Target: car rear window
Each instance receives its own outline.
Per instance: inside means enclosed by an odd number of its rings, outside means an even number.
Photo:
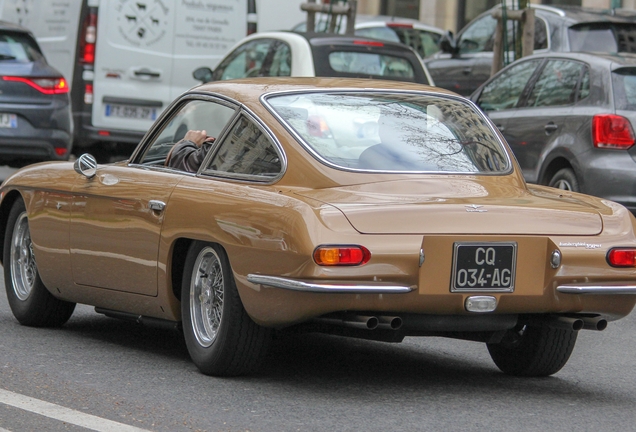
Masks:
[[[455,98],[418,93],[364,92],[313,92],[269,96],[266,100],[269,105],[306,148],[320,160],[335,167],[350,170],[404,172],[502,173],[509,170],[510,162],[506,152],[491,128],[486,118],[466,102]]]
[[[328,57],[330,66],[334,71],[343,73],[354,74],[361,74],[385,77],[408,79],[411,80],[416,76],[410,61],[404,58],[383,54],[368,53],[345,51],[335,51],[330,53]]]
[[[622,68],[612,72],[612,82],[615,105],[616,110],[636,110],[636,68]]]
[[[571,51],[602,52],[636,52],[636,24],[626,23],[587,23],[570,27],[568,33]]]
[[[0,34],[0,61],[33,62],[40,59],[42,55],[39,50],[35,41],[29,36],[22,33],[4,32]]]

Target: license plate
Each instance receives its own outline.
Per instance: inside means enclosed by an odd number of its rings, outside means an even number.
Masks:
[[[494,242],[490,243],[454,242],[453,265],[451,287],[451,292],[475,292],[480,291],[513,292],[514,288],[517,244],[513,242]]]
[[[17,114],[0,113],[0,128],[16,128],[18,127],[17,122]]]
[[[113,117],[134,119],[155,120],[157,116],[157,108],[138,106],[127,105],[105,104],[105,113],[106,117]]]

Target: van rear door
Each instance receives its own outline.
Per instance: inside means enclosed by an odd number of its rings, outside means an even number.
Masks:
[[[191,76],[194,70],[202,66],[216,66],[226,51],[247,34],[247,0],[236,0],[231,2],[215,1],[123,0],[100,0],[94,82],[94,102],[92,114],[92,125],[102,129],[146,131],[164,108],[181,93],[200,83]]]

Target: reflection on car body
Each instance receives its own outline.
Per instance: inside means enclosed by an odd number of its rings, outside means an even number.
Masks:
[[[543,376],[556,373],[567,363],[580,329],[604,330],[608,323],[628,315],[636,302],[634,219],[622,205],[598,198],[525,183],[511,152],[486,116],[470,101],[444,90],[407,82],[334,78],[257,78],[204,84],[183,94],[162,114],[128,161],[95,167],[90,155],[82,155],[76,163],[51,163],[23,168],[0,187],[0,225],[4,234],[2,257],[9,304],[19,323],[34,326],[61,326],[70,318],[76,303],[90,304],[107,316],[182,328],[190,357],[203,373],[224,376],[253,372],[264,358],[274,330],[330,333],[397,343],[407,336],[442,336],[485,342],[496,365],[508,375]],[[183,127],[212,131],[217,138],[197,174],[166,167],[165,159]],[[600,247],[571,247],[582,242]]]

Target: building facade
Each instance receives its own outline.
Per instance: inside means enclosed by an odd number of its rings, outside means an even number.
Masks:
[[[391,15],[416,19],[426,24],[456,32],[471,20],[479,14],[501,2],[500,0],[358,0],[358,13],[374,15]],[[630,9],[636,9],[636,0],[532,0],[531,2],[536,4],[557,5],[573,5],[587,7],[603,8],[620,7]],[[516,3],[516,0],[508,0],[509,3]]]

